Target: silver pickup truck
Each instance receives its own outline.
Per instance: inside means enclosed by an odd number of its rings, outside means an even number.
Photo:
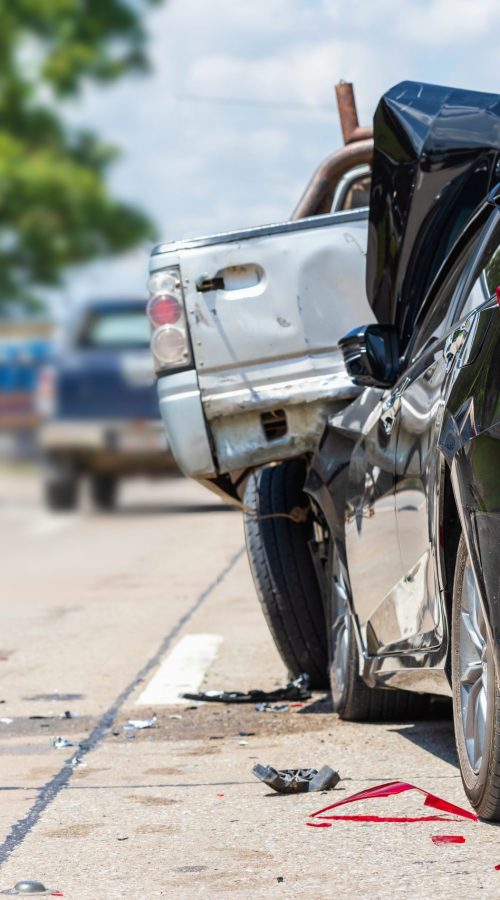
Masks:
[[[323,611],[315,564],[308,545],[314,540],[308,501],[302,491],[309,458],[321,436],[328,418],[360,393],[347,374],[336,341],[357,324],[373,320],[365,293],[365,262],[372,141],[351,116],[348,144],[318,167],[290,222],[158,245],[151,253],[148,312],[152,331],[151,346],[157,374],[160,409],[172,453],[182,471],[244,508],[248,553],[254,580],[270,629],[291,674],[308,671],[315,686],[327,685],[327,653]]]

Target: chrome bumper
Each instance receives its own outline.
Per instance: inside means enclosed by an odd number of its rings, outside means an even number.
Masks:
[[[46,450],[100,451],[139,454],[164,453],[168,447],[162,423],[158,421],[134,422],[107,420],[99,421],[56,420],[46,422],[40,427],[39,440],[41,447]]]

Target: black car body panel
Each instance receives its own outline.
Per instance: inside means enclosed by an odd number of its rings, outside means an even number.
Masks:
[[[446,415],[438,445],[451,468],[454,491],[458,508],[462,513],[462,526],[466,534],[477,577],[481,581],[484,601],[488,611],[488,618],[500,662],[500,568],[499,563],[500,541],[500,309],[495,302],[480,310],[473,325],[476,338],[482,341],[480,354],[471,363],[466,355],[456,374],[447,402]]]
[[[378,105],[374,120],[374,154],[372,176],[367,264],[367,295],[378,321],[385,324],[396,324],[404,346],[410,337],[423,299],[440,266],[471,216],[484,199],[496,177],[500,142],[500,96],[413,82],[404,82],[387,91]]]
[[[500,150],[499,97],[420,86],[406,84],[390,91],[377,110],[386,130],[377,127],[371,218],[371,297],[378,318],[399,328],[403,351],[399,380],[390,388],[369,386],[346,410],[331,419],[312,462],[306,490],[319,508],[348,573],[351,605],[363,675],[367,683],[448,694],[449,629],[454,566],[459,537],[463,530],[481,594],[500,672],[500,592],[498,556],[500,547],[500,311],[495,289],[500,294],[500,210],[485,201]]]

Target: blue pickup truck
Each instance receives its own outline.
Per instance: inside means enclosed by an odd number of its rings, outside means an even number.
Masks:
[[[149,349],[150,333],[143,300],[97,301],[87,302],[64,330],[52,362],[41,371],[37,394],[38,411],[42,419],[40,439],[44,460],[44,490],[46,505],[52,510],[68,510],[77,507],[81,478],[89,477],[92,499],[98,508],[111,509],[115,504],[119,479],[136,474],[163,475],[174,467],[159,416],[154,374]]]

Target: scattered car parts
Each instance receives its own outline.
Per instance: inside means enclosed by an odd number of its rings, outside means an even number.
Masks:
[[[286,794],[326,791],[333,790],[340,780],[340,774],[326,765],[319,770],[314,768],[304,769],[290,769],[278,770],[269,765],[256,764],[251,772],[261,781],[279,793]]]
[[[193,693],[182,693],[182,698],[194,701],[209,702],[218,702],[227,704],[258,703],[268,704],[279,700],[305,700],[311,698],[311,693],[309,689],[309,677],[306,672],[291,681],[284,687],[269,691],[254,689],[247,692],[235,691],[209,691]]]

